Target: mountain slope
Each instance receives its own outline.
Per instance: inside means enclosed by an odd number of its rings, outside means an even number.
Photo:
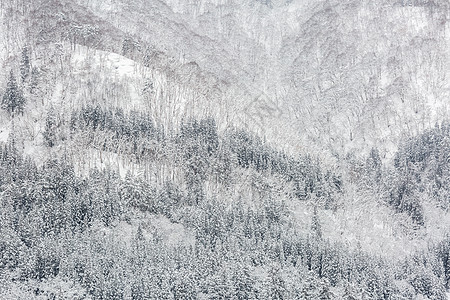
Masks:
[[[76,1],[1,1],[0,75],[0,175],[0,264],[0,294],[7,298],[178,299],[445,299],[450,282],[449,154],[447,4],[414,1],[407,5],[382,1],[196,1]]]

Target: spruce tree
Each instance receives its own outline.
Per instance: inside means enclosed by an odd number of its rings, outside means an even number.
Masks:
[[[28,51],[28,47],[25,46],[22,50],[20,67],[21,77],[23,83],[28,77],[30,73],[30,68],[31,70],[29,55]]]
[[[43,133],[43,136],[45,144],[49,147],[53,147],[55,145],[57,138],[57,129],[58,125],[57,122],[57,118],[53,108],[51,108],[48,113],[47,116],[45,125],[45,129]]]
[[[25,99],[22,94],[18,87],[15,77],[12,71],[10,73],[10,77],[8,81],[5,93],[2,99],[2,108],[8,111],[14,118],[14,114],[18,112],[23,114],[25,103]]]
[[[273,265],[269,272],[269,276],[267,284],[268,288],[267,295],[269,299],[280,299],[278,300],[286,299],[286,289],[285,282],[281,275],[280,267],[276,265]]]
[[[317,286],[319,285],[318,280],[314,273],[310,271],[307,276],[302,288],[301,293],[301,299],[310,300],[314,299],[318,299]]]
[[[317,209],[316,205],[314,208],[311,225],[311,230],[313,234],[313,236],[319,240],[322,238],[322,233],[321,226],[318,215]]]
[[[250,273],[250,270],[247,264],[243,263],[243,265],[239,264],[233,275],[234,295],[237,299],[251,299],[253,292],[253,287],[254,283]]]

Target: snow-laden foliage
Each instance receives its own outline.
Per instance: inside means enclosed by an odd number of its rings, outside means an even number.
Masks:
[[[3,177],[1,183],[3,239],[1,266],[4,274],[23,284],[41,286],[29,293],[63,296],[66,291],[53,292],[46,282],[62,280],[78,287],[79,298],[88,295],[95,299],[131,297],[136,298],[154,296],[177,299],[231,297],[282,299],[307,299],[345,297],[384,299],[422,295],[431,299],[445,299],[444,292],[449,279],[448,237],[438,244],[430,244],[427,250],[395,262],[366,254],[360,248],[352,249],[340,242],[331,242],[324,238],[317,209],[336,209],[336,195],[342,193],[343,184],[335,174],[323,175],[322,167],[310,159],[296,160],[275,152],[244,131],[232,131],[220,137],[213,120],[190,120],[174,135],[154,135],[156,125],[139,127],[143,124],[153,124],[144,116],[107,113],[98,108],[87,108],[71,117],[72,137],[78,132],[112,131],[116,145],[125,140],[136,147],[104,149],[110,151],[127,151],[139,160],[155,160],[156,153],[141,150],[141,142],[158,138],[167,157],[183,167],[180,171],[184,174],[180,181],[168,180],[160,185],[129,174],[123,179],[112,170],[94,170],[86,177],[78,177],[70,164],[52,160],[38,167],[30,160],[19,155],[13,145],[3,145],[0,160]],[[170,245],[159,229],[145,221],[149,215],[160,215],[192,232],[193,240],[185,244]],[[218,193],[206,193],[208,185],[224,186],[228,190],[235,190],[244,177],[232,179],[235,169],[253,170],[262,182],[251,180],[250,199],[229,199]],[[310,229],[306,231],[299,230],[288,209],[291,201],[306,202],[316,198]],[[128,243],[111,233],[121,230],[122,224],[138,225]],[[266,181],[275,176],[279,185],[293,186],[290,195],[282,196]],[[377,164],[376,151],[372,152],[367,164]],[[229,171],[214,169],[224,163],[225,158]],[[116,116],[122,117],[123,123],[117,123]],[[373,175],[362,174],[363,181]],[[102,116],[111,116],[107,122]],[[417,140],[426,138],[426,133]]]
[[[14,299],[446,299],[450,285],[450,155],[448,63],[448,1],[228,0],[101,0],[0,0],[0,279],[0,298]]]
[[[276,200],[271,190],[266,190],[250,204],[216,197],[196,196],[194,201],[192,193],[202,193],[204,182],[195,190],[189,183],[184,187],[167,182],[159,188],[129,175],[123,180],[111,170],[93,171],[86,179],[76,176],[72,166],[56,161],[49,161],[39,168],[31,161],[20,156],[12,146],[3,145],[0,160],[1,171],[4,175],[0,184],[2,199],[2,233],[0,266],[3,276],[11,276],[16,284],[28,284],[30,293],[52,297],[62,297],[66,291],[53,292],[50,286],[60,279],[78,287],[78,297],[90,296],[95,299],[131,297],[137,299],[153,296],[175,299],[229,297],[283,299],[290,298],[313,299],[331,299],[345,295],[358,298],[365,294],[371,299],[388,299],[419,294],[435,299],[445,299],[444,288],[449,279],[448,239],[437,245],[430,245],[429,251],[395,263],[367,255],[360,250],[349,250],[343,243],[332,243],[323,239],[320,230],[320,220],[315,212],[310,232],[302,233],[296,229],[285,204]],[[181,224],[193,233],[194,240],[187,245],[170,246],[159,230],[144,221],[147,213],[164,215],[175,223]],[[111,233],[120,229],[122,223],[139,224],[129,243]],[[31,291],[33,285],[41,286]]]

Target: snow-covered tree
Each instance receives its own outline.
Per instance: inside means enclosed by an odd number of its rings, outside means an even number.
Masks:
[[[2,108],[6,110],[13,116],[18,113],[22,113],[23,114],[26,101],[22,93],[17,84],[16,79],[12,71],[11,72],[7,84],[5,92],[2,99]]]
[[[27,79],[30,74],[31,69],[31,65],[30,60],[28,47],[26,46],[22,48],[21,58],[20,65],[20,71],[22,82],[23,82]]]

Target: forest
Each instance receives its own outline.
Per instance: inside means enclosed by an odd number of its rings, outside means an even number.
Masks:
[[[110,299],[263,299],[371,299],[410,299],[417,295],[435,299],[446,299],[445,292],[450,283],[450,236],[437,244],[429,244],[427,250],[393,263],[385,258],[370,255],[358,248],[351,249],[343,243],[332,242],[323,237],[318,209],[335,210],[345,190],[341,178],[310,157],[294,158],[274,150],[256,137],[243,130],[231,130],[220,136],[213,119],[189,120],[183,123],[177,134],[167,133],[144,114],[102,109],[98,107],[86,107],[71,114],[69,139],[78,138],[84,131],[88,142],[109,151],[125,153],[137,161],[171,160],[181,168],[181,180],[174,176],[161,182],[152,182],[128,173],[124,178],[111,169],[94,169],[86,176],[77,176],[72,164],[57,159],[49,160],[39,167],[29,158],[18,153],[13,140],[3,145],[0,157],[2,207],[0,244],[2,279],[20,287],[28,286],[36,296],[43,295],[53,300],[61,296],[52,288],[62,281],[70,289],[65,291],[75,298]],[[447,159],[450,152],[449,124],[442,124],[406,142],[397,153],[392,166],[382,165],[375,148],[366,159],[364,171],[359,174],[358,184],[384,190],[387,196],[383,204],[408,215],[418,227],[425,225],[419,193],[428,193],[442,209],[448,209],[448,197],[450,190]],[[242,178],[234,178],[237,170],[245,170],[259,177],[259,182],[253,182],[250,199],[229,199],[218,193],[207,193],[208,188],[217,191],[233,191]],[[173,246],[149,220],[150,216],[167,219],[169,223],[182,225],[191,235]],[[293,200],[313,204],[313,214],[309,231],[298,231],[288,206]],[[132,223],[137,228],[129,238],[122,237],[116,233]],[[52,125],[47,125],[45,134],[48,147],[54,147]],[[282,197],[274,189],[272,179],[280,186],[288,186],[289,195]]]

